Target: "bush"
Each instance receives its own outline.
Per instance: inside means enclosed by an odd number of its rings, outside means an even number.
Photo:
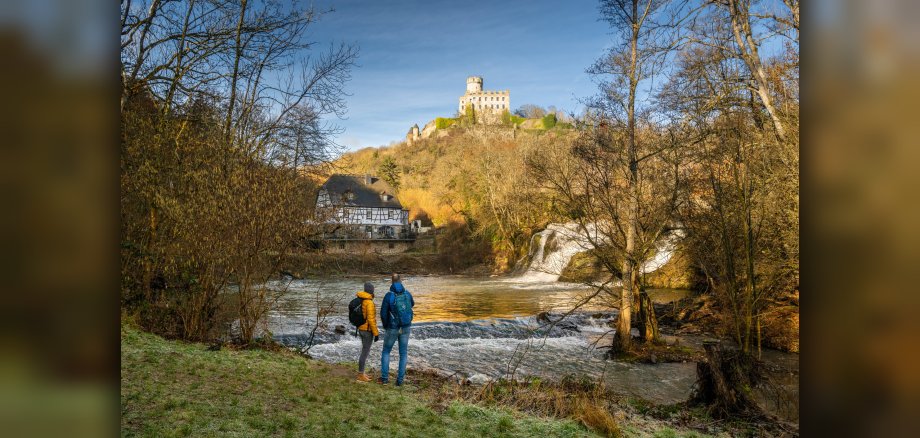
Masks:
[[[459,121],[457,119],[449,118],[437,117],[435,123],[436,129],[445,129],[453,125]]]
[[[526,118],[515,115],[506,110],[502,113],[501,120],[504,125],[519,125],[526,121]]]
[[[542,118],[542,122],[544,129],[551,129],[556,126],[557,120],[556,115],[553,113],[549,113],[551,114],[548,114]]]

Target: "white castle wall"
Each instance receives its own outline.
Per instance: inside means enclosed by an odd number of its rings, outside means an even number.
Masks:
[[[510,111],[510,90],[496,91],[482,90],[483,82],[482,77],[472,76],[467,79],[467,85],[465,94],[459,97],[458,113],[464,114],[468,106],[471,106],[477,114],[477,118],[481,121],[493,121],[505,111]]]

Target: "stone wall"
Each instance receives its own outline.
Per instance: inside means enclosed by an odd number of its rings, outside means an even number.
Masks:
[[[325,243],[325,252],[333,254],[394,254],[403,253],[414,246],[414,242],[409,240],[327,240]]]
[[[459,98],[458,112],[463,115],[470,104],[477,115],[477,121],[484,123],[495,123],[500,121],[501,114],[505,111],[510,111],[511,106],[510,101],[510,91],[506,90],[502,91],[484,91],[473,93],[467,93]]]

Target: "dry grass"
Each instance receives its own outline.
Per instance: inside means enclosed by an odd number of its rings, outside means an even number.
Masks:
[[[456,400],[483,405],[507,408],[544,417],[565,418],[575,420],[598,433],[606,436],[617,437],[622,436],[618,419],[618,397],[601,386],[587,379],[567,377],[558,383],[541,381],[537,379],[521,382],[507,381],[503,380],[493,381],[481,386],[464,385],[429,373],[415,372],[415,376],[422,393],[429,398],[434,406],[446,406]]]

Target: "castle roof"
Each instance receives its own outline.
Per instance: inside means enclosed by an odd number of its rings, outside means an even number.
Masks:
[[[328,192],[330,201],[334,205],[341,206],[403,209],[402,205],[395,196],[396,190],[385,181],[375,176],[365,175],[333,174],[320,188]],[[389,195],[385,199],[383,195]]]

